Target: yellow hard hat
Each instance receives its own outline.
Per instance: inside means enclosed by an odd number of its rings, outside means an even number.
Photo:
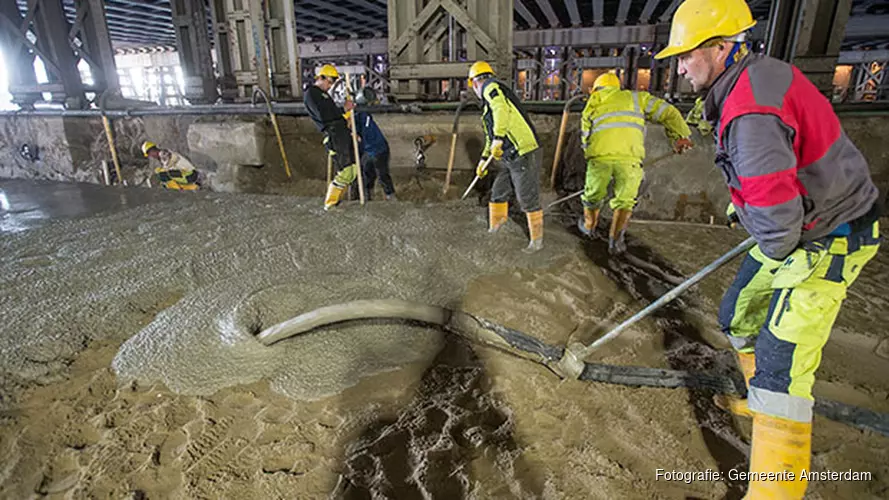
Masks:
[[[596,78],[592,87],[593,91],[595,91],[601,88],[613,87],[620,88],[620,81],[617,76],[613,73],[608,72],[603,74]]]
[[[335,66],[330,64],[326,64],[321,67],[316,75],[316,78],[321,77],[327,77],[335,79],[338,79],[340,75],[339,74]]]
[[[693,50],[706,41],[715,38],[725,38],[738,35],[752,28],[756,23],[745,0],[687,0],[678,7],[673,17],[668,46],[657,54],[655,58],[660,59],[684,53]]]
[[[468,82],[470,87],[472,86],[472,80],[477,77],[486,74],[494,74],[493,68],[485,61],[478,61],[473,63],[470,69],[468,78]]]
[[[145,141],[142,145],[142,147],[141,148],[144,156],[147,157],[150,150],[157,147],[158,146],[154,143],[149,141]]]

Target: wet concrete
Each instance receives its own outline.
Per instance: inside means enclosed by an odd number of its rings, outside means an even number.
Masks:
[[[655,481],[654,469],[696,470],[742,468],[750,428],[715,409],[705,391],[631,388],[560,380],[542,366],[448,338],[437,330],[415,324],[387,321],[334,325],[265,349],[251,336],[264,327],[323,305],[357,299],[395,297],[462,309],[555,344],[595,338],[669,288],[652,269],[686,276],[736,242],[725,230],[630,225],[630,252],[654,266],[646,270],[607,256],[604,242],[578,239],[571,219],[548,218],[543,252],[525,256],[526,228],[513,222],[496,235],[487,235],[484,209],[472,202],[347,204],[331,214],[320,209],[320,198],[145,191],[151,199],[122,208],[109,203],[91,216],[56,219],[0,236],[4,319],[0,327],[0,453],[9,458],[0,474],[0,497],[135,497],[326,498],[332,491],[352,499],[392,495],[462,498],[735,498],[743,486],[729,481],[685,484]],[[654,318],[642,322],[594,354],[597,362],[732,373],[731,353],[720,349],[714,321],[715,304],[733,270],[725,270]],[[886,366],[879,347],[885,341],[884,272],[889,263],[881,254],[845,309],[826,351],[819,394],[886,412]],[[820,469],[872,471],[877,479],[868,483],[815,483],[809,492],[821,497],[879,497],[889,486],[889,445],[886,438],[816,418],[813,464]]]
[[[45,181],[32,181],[16,179],[0,179],[0,233],[9,233],[25,231],[58,221],[83,218],[98,214],[118,211],[146,204],[173,200],[170,194],[139,189],[112,188],[86,183],[64,183]]]

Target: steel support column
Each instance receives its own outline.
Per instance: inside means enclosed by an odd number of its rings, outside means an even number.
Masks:
[[[27,50],[26,46],[17,39],[22,34],[17,29],[22,23],[22,17],[14,0],[0,0],[0,48],[3,54],[7,68],[9,89],[12,96],[12,102],[25,109],[30,109],[35,102],[42,99],[40,93],[37,89],[37,81],[34,66],[35,56]]]
[[[107,23],[104,1],[100,0],[74,0],[77,13],[74,26],[69,34],[69,40],[72,40],[79,32],[81,43],[80,47],[74,46],[76,53],[90,65],[93,82],[93,88],[98,92],[119,90],[119,84],[113,49]]]
[[[217,62],[222,83],[223,100],[246,100],[251,98],[254,87],[258,87],[280,100],[296,98],[301,95],[301,85],[294,5],[292,0],[245,1],[235,0],[211,0],[211,15],[214,27]]]
[[[768,54],[792,63],[801,69],[822,93],[830,98],[833,92],[832,82],[839,53],[851,9],[852,0],[773,0],[770,16],[767,49]]]
[[[11,53],[15,53],[24,45],[40,57],[46,68],[49,82],[44,84],[26,85],[22,87],[10,87],[10,93],[17,99],[16,95],[49,92],[54,103],[63,103],[70,108],[80,108],[86,105],[84,89],[77,66],[78,59],[72,49],[69,34],[72,30],[66,18],[61,0],[30,0],[25,18],[17,23],[5,15],[0,19],[9,42]],[[27,35],[30,30],[37,42],[31,42]],[[31,99],[25,96],[24,101]],[[12,3],[15,7],[15,2],[4,0]]]
[[[454,0],[431,0],[425,3],[421,0],[388,0],[389,53],[391,92],[403,98],[421,98],[421,82],[450,78],[465,81],[469,67],[476,59],[484,59],[490,62],[500,77],[512,81],[513,17],[513,0],[493,0],[489,1],[467,0],[464,5]],[[453,16],[457,29],[465,39],[466,62],[430,62],[423,50],[428,38],[436,36],[436,24],[445,16]]]
[[[637,49],[634,47],[626,47],[623,52],[623,55],[625,59],[625,68],[624,89],[636,90],[637,73],[638,69],[637,64]]]
[[[210,39],[208,31],[206,6],[203,0],[171,0],[172,18],[176,31],[177,46],[179,58],[185,82],[185,98],[192,104],[210,104],[215,102],[218,96],[216,82],[211,55]]]

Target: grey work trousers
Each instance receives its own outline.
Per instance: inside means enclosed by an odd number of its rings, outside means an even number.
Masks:
[[[539,148],[535,150],[510,161],[502,160],[496,163],[498,169],[493,184],[491,198],[492,203],[507,202],[514,192],[523,212],[534,212],[540,210],[540,174],[541,152]]]

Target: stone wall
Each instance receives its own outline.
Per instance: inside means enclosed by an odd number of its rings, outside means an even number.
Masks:
[[[200,169],[209,186],[222,191],[279,192],[275,187],[288,182],[272,127],[267,117],[222,117],[166,116],[116,119],[113,123],[124,178],[130,184],[144,184],[153,168],[139,151],[142,141],[149,139],[164,147],[178,151],[190,158]],[[103,183],[102,161],[112,161],[101,122],[99,118],[52,118],[0,115],[0,177],[28,178]],[[711,215],[722,218],[728,195],[721,176],[712,164],[713,148],[711,141],[695,132],[696,149],[686,155],[669,157],[646,169],[646,190],[637,210],[650,217],[706,221]],[[391,164],[393,169],[412,169],[414,164],[414,139],[424,135],[434,135],[437,141],[427,152],[427,168],[444,170],[447,166],[453,122],[453,114],[441,112],[416,114],[377,114],[375,118],[386,135],[392,151]],[[280,116],[279,121],[294,179],[324,179],[326,175],[326,155],[321,136],[307,117]],[[875,180],[884,196],[889,189],[889,151],[884,142],[884,133],[889,127],[889,117],[841,117],[846,131],[869,160]],[[473,169],[484,145],[478,110],[470,109],[461,117],[454,168],[464,170]],[[576,189],[581,181],[583,165],[576,138],[579,114],[571,116],[563,164],[565,175],[559,177],[562,190]],[[532,115],[543,146],[542,182],[547,190],[560,119],[559,115]],[[660,126],[650,126],[645,140],[649,160],[660,157],[669,152],[669,145]],[[21,157],[19,150],[23,144],[39,148],[38,160],[30,161]]]

